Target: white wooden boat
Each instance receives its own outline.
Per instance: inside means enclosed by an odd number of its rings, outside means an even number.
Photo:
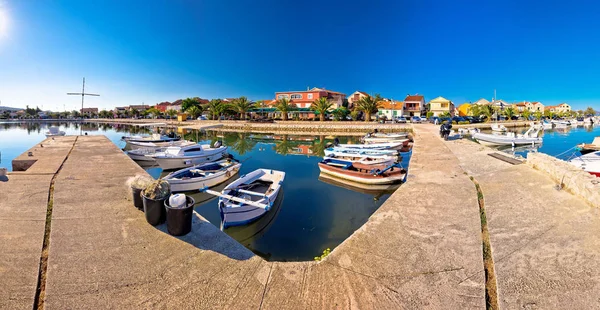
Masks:
[[[504,135],[481,133],[481,132],[472,134],[472,137],[476,139],[480,144],[487,145],[532,145],[541,144],[544,140],[540,137],[538,137],[538,133],[543,128],[540,126],[532,126],[523,134],[517,134],[510,132]]]
[[[171,135],[158,134],[154,134],[147,136],[122,136],[122,140],[126,142],[126,149],[134,148],[130,144],[134,142],[151,143],[156,143],[176,141],[180,140],[181,138],[177,136],[172,133]]]
[[[211,163],[207,163],[186,168],[173,172],[162,178],[169,183],[172,192],[190,191],[213,187],[226,181],[237,174],[242,165],[237,161],[229,159],[226,159]]]
[[[387,143],[391,143],[396,142],[399,140],[403,140],[407,137],[400,138],[396,138],[378,137],[368,137],[366,136],[361,139],[363,140],[365,144],[372,144]]]
[[[129,149],[139,149],[146,148],[150,149],[165,148],[171,146],[182,146],[191,144],[196,143],[196,142],[185,140],[179,140],[175,141],[155,142],[128,142]]]
[[[369,135],[372,137],[384,138],[391,139],[403,139],[407,138],[408,134],[409,133],[382,133],[376,132]]]
[[[360,155],[379,156],[383,155],[392,156],[396,156],[399,152],[395,150],[387,150],[365,149],[346,148],[340,147],[331,147],[333,148],[328,148],[324,150],[325,155],[328,156],[334,155],[337,156],[341,156],[350,154],[355,155]]]
[[[177,169],[191,166],[218,160],[226,155],[227,147],[221,146],[214,148],[208,145],[195,144],[181,147],[167,147],[164,152],[159,152],[148,156],[153,158],[163,170]]]
[[[60,131],[58,127],[53,126],[48,128],[50,130],[45,133],[46,137],[60,136],[64,136],[66,134],[64,131]]]
[[[352,154],[348,154],[338,155],[332,154],[324,157],[325,160],[330,159],[334,159],[346,162],[354,163],[358,163],[366,165],[389,165],[400,160],[398,156],[380,155],[368,155]]]
[[[503,124],[499,124],[495,123],[491,125],[491,127],[492,131],[499,132],[506,132],[507,130],[507,129]]]
[[[572,165],[593,175],[600,177],[600,151],[594,151],[594,152],[583,155],[572,159],[567,161]]]
[[[219,196],[219,209],[222,221],[221,225],[221,229],[233,226],[245,225],[254,221],[261,217],[270,210],[280,191],[283,182],[285,178],[285,172],[267,169],[258,169],[241,177],[227,186],[222,192],[217,192],[205,189],[207,193]]]
[[[390,150],[402,148],[402,147],[407,145],[409,141],[408,139],[402,139],[392,142],[383,143],[361,144],[339,144],[335,147],[347,148],[358,149],[363,149],[386,150]]]
[[[132,159],[136,161],[144,161],[155,162],[155,159],[148,155],[153,155],[160,152],[164,152],[168,147],[179,147],[192,145],[196,145],[196,142],[184,140],[179,140],[181,141],[165,142],[165,146],[161,146],[151,147],[150,146],[142,147],[137,148],[126,151],[126,154]],[[151,144],[158,144],[163,145],[163,143],[148,143]]]
[[[318,164],[321,172],[332,176],[338,178],[364,184],[380,185],[383,184],[392,184],[404,181],[406,177],[406,171],[399,164],[387,165],[364,165],[356,163],[347,163],[344,165],[339,161],[332,159],[325,159]]]

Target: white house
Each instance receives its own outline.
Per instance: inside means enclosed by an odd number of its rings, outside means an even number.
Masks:
[[[404,105],[402,101],[387,100],[387,99],[379,102],[380,108],[378,109],[377,116],[381,118],[384,116],[388,119],[395,119],[403,115],[404,109]]]

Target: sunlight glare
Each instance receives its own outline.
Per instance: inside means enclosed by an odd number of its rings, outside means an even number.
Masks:
[[[0,7],[0,37],[2,37],[6,35],[7,34],[8,20],[7,20],[8,18],[6,12],[2,10],[2,7]]]

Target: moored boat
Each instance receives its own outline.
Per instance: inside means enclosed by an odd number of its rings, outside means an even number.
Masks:
[[[364,184],[372,184],[376,185],[385,184],[390,184],[402,182],[406,176],[406,170],[402,168],[400,164],[384,165],[365,165],[357,163],[349,163],[345,166],[340,166],[331,160],[325,159],[318,164],[321,172],[342,179]]]
[[[222,192],[217,192],[206,189],[207,193],[219,196],[219,201],[218,205],[222,220],[221,229],[233,226],[245,225],[254,221],[266,214],[270,210],[280,191],[285,177],[285,172],[268,169],[258,169],[241,177],[227,186]]]
[[[48,128],[50,130],[45,133],[46,137],[60,136],[64,136],[66,134],[64,131],[60,131],[58,127],[53,126]]]
[[[178,147],[167,147],[164,152],[159,152],[148,156],[153,158],[161,168],[165,170],[182,168],[218,160],[226,155],[227,147],[222,146],[212,147],[208,145],[193,144],[193,145]]]
[[[344,148],[360,149],[364,149],[385,150],[392,150],[401,148],[409,143],[409,139],[402,139],[392,142],[383,143],[361,144],[339,144],[334,146]]]
[[[122,140],[126,142],[126,149],[133,148],[131,144],[135,142],[148,143],[157,143],[166,142],[177,141],[181,139],[181,137],[177,136],[173,133],[168,134],[170,135],[158,134],[153,134],[149,136],[122,136]]]
[[[570,159],[568,162],[572,165],[589,173],[598,177],[600,177],[600,151],[595,151],[590,153]]]
[[[491,130],[497,132],[506,132],[507,130],[507,128],[502,124],[495,123],[491,125]]]
[[[350,154],[355,155],[375,155],[382,156],[380,155],[394,156],[398,154],[398,150],[387,150],[365,149],[345,148],[341,147],[331,147],[333,148],[328,148],[323,151],[326,156],[336,155],[334,156],[341,156]]]
[[[323,157],[324,159],[328,159],[332,162],[338,162],[341,166],[345,166],[348,163],[358,163],[366,165],[389,165],[400,160],[398,156],[380,155],[370,155],[348,154],[336,156],[335,154],[331,154],[333,155]]]
[[[239,170],[242,164],[237,161],[229,159],[198,165],[182,169],[171,173],[162,178],[169,183],[172,192],[190,191],[213,187],[226,181],[235,175]]]
[[[155,159],[148,155],[153,155],[160,152],[164,152],[168,147],[174,147],[172,146],[178,147],[191,145],[195,145],[196,142],[184,140],[179,141],[160,143],[150,143],[153,145],[166,145],[164,146],[155,146],[157,147],[146,146],[128,150],[126,153],[130,158],[136,161],[146,161],[155,162]]]
[[[542,127],[538,125],[530,127],[524,134],[517,134],[510,132],[504,135],[482,133],[480,132],[472,134],[472,137],[477,140],[480,144],[487,145],[530,145],[541,144],[543,140],[538,134]]]
[[[577,145],[577,149],[579,150],[581,154],[586,154],[597,151],[600,151],[600,137],[595,137],[592,143],[588,144],[584,143]]]

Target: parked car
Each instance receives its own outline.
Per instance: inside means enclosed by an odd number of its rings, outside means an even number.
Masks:
[[[458,123],[461,122],[468,122],[468,120],[462,117],[458,116],[454,116],[453,118],[452,116],[452,122]]]
[[[398,123],[407,123],[407,119],[404,117],[398,117],[397,120]]]
[[[206,116],[204,115],[202,115],[198,117],[197,120],[208,120]]]
[[[434,116],[430,118],[429,121],[430,123],[434,123],[435,124],[437,120],[438,125],[439,124],[442,122],[440,122],[440,118],[438,116]]]
[[[411,119],[411,123],[421,123],[422,119],[421,121],[421,117],[417,116],[412,116]]]
[[[440,123],[445,123],[443,122],[451,121],[451,118],[449,117],[440,117]]]

